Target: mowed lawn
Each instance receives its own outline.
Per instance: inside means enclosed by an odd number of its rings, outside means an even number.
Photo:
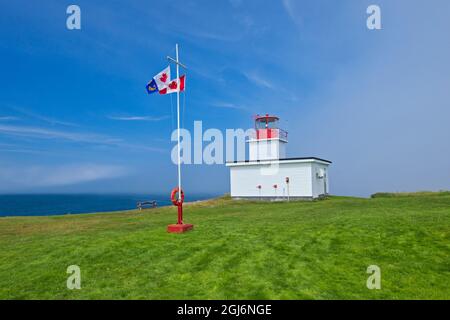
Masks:
[[[450,299],[450,193],[387,196],[371,199],[336,197],[314,202],[265,203],[236,201],[223,198],[185,206],[185,220],[195,225],[194,231],[179,235],[166,233],[166,225],[176,221],[176,208],[172,207],[137,211],[45,217],[22,217],[0,218],[0,299]],[[67,275],[66,270],[69,265],[78,265],[81,269],[81,290],[69,290],[66,286]],[[381,269],[381,290],[369,290],[366,286],[368,265],[378,265]]]

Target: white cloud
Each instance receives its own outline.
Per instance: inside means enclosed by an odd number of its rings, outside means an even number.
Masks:
[[[247,109],[243,106],[231,103],[225,102],[217,102],[210,105],[214,106],[213,107],[229,109],[245,110]]]
[[[60,125],[65,126],[76,127],[79,125],[70,122],[62,121],[61,120],[49,117],[27,110],[23,108],[15,107],[15,105],[12,109],[22,114],[23,115],[33,119],[45,122],[52,125]]]
[[[169,116],[154,117],[150,116],[108,116],[108,118],[112,120],[127,121],[161,121],[169,118]]]
[[[48,166],[9,167],[0,166],[0,185],[6,188],[14,189],[18,187],[23,188],[46,187],[61,186],[71,185],[98,180],[115,178],[123,176],[130,172],[122,166],[99,164],[68,164],[70,165]]]
[[[20,153],[38,154],[48,154],[48,152],[44,151],[30,149],[20,148],[10,148],[8,149],[0,148],[0,152]]]
[[[268,80],[264,78],[258,74],[254,72],[245,72],[243,73],[246,78],[255,84],[259,86],[271,89],[275,89],[275,85]]]
[[[162,149],[146,146],[144,145],[126,143],[123,139],[92,133],[74,132],[70,131],[56,130],[38,127],[28,126],[2,125],[0,123],[0,136],[1,134],[38,139],[56,139],[82,143],[103,145],[107,146],[120,147],[131,149],[161,152],[166,151]]]
[[[25,153],[38,154],[49,153],[41,150],[33,149],[32,149],[25,147],[25,148],[15,144],[5,143],[0,143],[0,152],[5,153],[3,152],[21,153]]]
[[[244,34],[241,32],[233,34],[214,33],[202,30],[198,30],[190,29],[188,30],[180,30],[177,34],[187,37],[194,37],[203,39],[216,41],[231,42],[236,42],[241,40],[242,39]]]
[[[48,129],[39,127],[27,126],[5,125],[0,125],[0,133],[9,135],[24,136],[34,138],[45,138],[49,139],[56,138],[68,140],[78,142],[85,142],[107,144],[116,143],[121,141],[121,139],[116,139],[104,136],[93,134],[82,133],[65,131],[59,130]]]
[[[282,3],[284,8],[286,12],[294,23],[298,25],[301,23],[301,18],[296,11],[294,7],[294,1],[290,0],[283,0]]]
[[[5,121],[16,120],[19,118],[12,116],[0,116],[0,121]]]

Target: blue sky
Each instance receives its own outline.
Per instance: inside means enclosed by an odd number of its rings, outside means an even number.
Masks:
[[[190,67],[187,76],[186,110],[182,117],[184,127],[192,129],[194,120],[203,120],[203,128],[246,128],[251,126],[253,114],[273,113],[280,116],[282,125],[289,133],[288,156],[320,156],[333,161],[330,175],[331,193],[366,196],[377,191],[401,191],[450,189],[450,125],[450,43],[448,33],[449,2],[444,0],[431,3],[404,1],[248,1],[244,0],[214,1],[107,1],[46,1],[8,1],[1,2],[0,37],[0,192],[133,192],[166,193],[176,184],[176,168],[170,160],[170,135],[175,126],[174,97],[145,94],[145,83],[166,66],[165,55],[174,55],[174,43],[179,42],[181,60]],[[224,166],[190,165],[183,168],[185,189],[193,193],[225,193],[229,187],[228,169]],[[366,28],[366,8],[371,4],[379,4],[382,14],[382,30],[371,31]],[[69,31],[66,27],[66,7],[75,3],[81,7],[82,30]]]

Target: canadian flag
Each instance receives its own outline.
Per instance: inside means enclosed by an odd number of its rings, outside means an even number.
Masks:
[[[173,80],[169,82],[165,88],[159,91],[160,94],[172,94],[170,93],[180,92],[184,91],[185,87],[185,74],[178,79]]]
[[[158,90],[162,90],[166,88],[169,84],[171,82],[170,71],[170,66],[168,66],[168,67],[156,75],[153,79],[155,80]]]

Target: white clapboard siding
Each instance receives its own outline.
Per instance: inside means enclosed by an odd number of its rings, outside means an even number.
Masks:
[[[256,197],[273,198],[287,197],[289,188],[289,197],[306,198],[316,198],[326,193],[324,181],[328,176],[327,168],[329,163],[312,159],[304,159],[300,160],[276,160],[256,162],[246,162],[230,163],[226,165],[230,168],[230,192],[232,197],[237,198],[252,198]],[[321,169],[326,171],[324,178],[319,178],[316,173]],[[289,179],[289,187],[286,181],[287,176]],[[277,184],[277,188],[273,187]],[[261,189],[257,188],[261,185]]]

